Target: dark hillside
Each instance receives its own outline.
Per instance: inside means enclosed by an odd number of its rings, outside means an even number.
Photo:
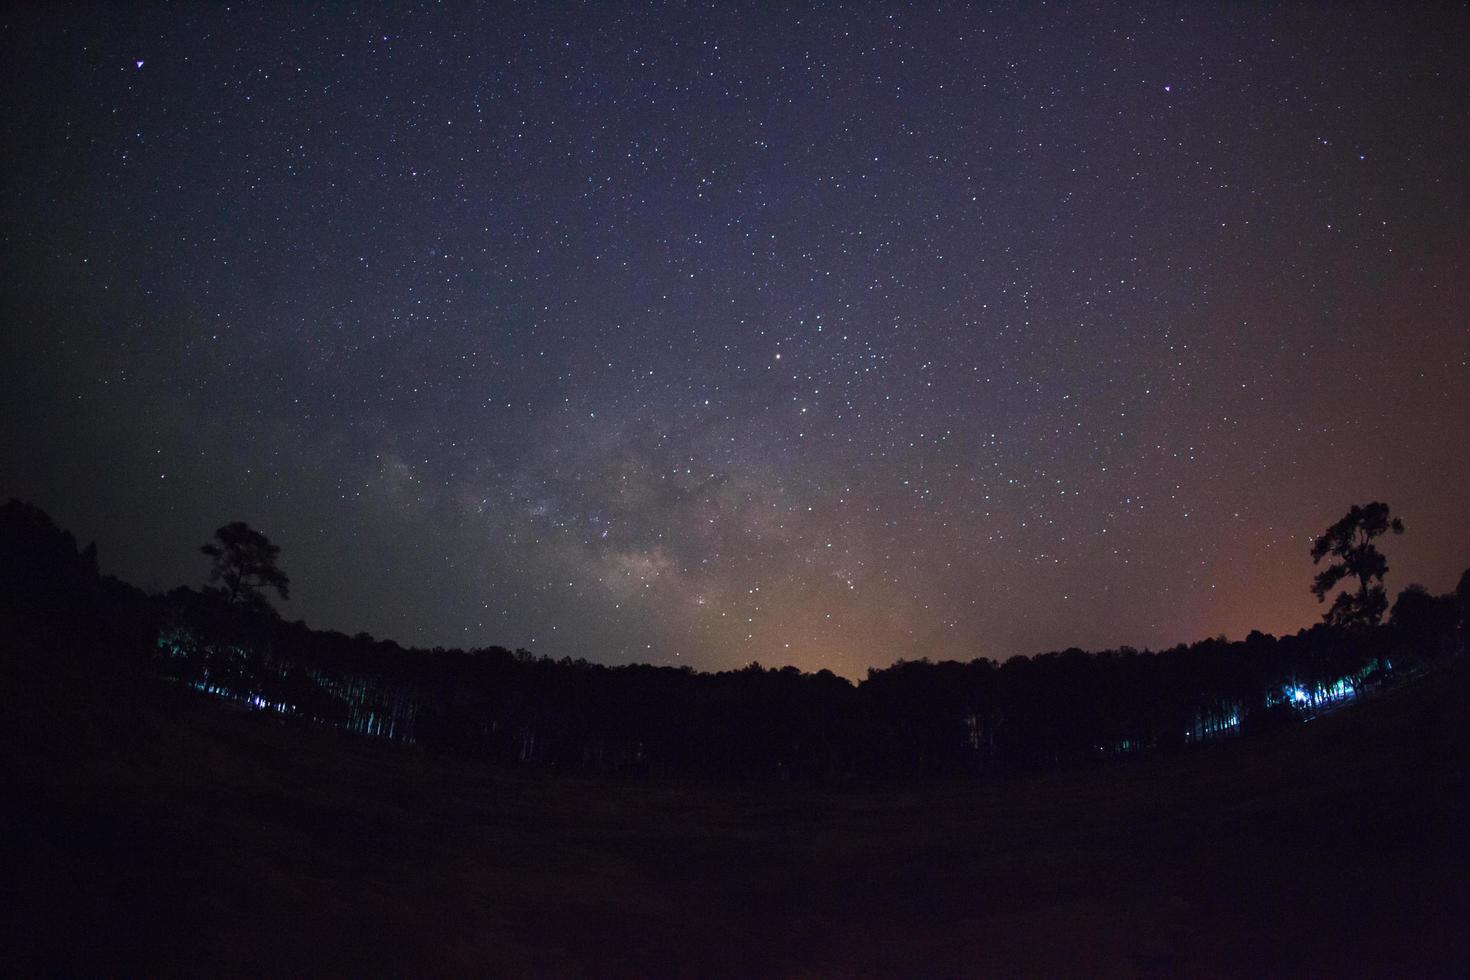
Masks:
[[[1470,897],[1463,876],[1470,759],[1465,733],[1470,684],[1463,658],[1423,679],[1291,730],[1122,767],[893,792],[711,789],[626,783],[496,767],[248,711],[140,673],[128,661],[9,630],[1,666],[7,705],[3,746],[10,899],[4,943],[18,972],[201,973],[871,974],[1012,972],[1414,974],[1463,973]]]

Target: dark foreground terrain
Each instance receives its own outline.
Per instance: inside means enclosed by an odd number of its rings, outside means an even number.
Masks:
[[[620,783],[480,765],[251,713],[143,675],[103,654],[58,652],[33,639],[8,639],[1,655],[6,913],[0,937],[9,973],[240,974],[832,975],[1163,974],[1463,975],[1470,966],[1466,838],[1470,677],[1463,660],[1422,681],[1296,729],[1118,767],[983,785],[851,790],[739,789]]]

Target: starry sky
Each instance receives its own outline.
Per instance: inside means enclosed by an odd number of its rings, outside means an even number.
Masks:
[[[0,496],[28,498],[100,550],[104,569],[150,589],[204,582],[200,545],[219,524],[244,519],[278,542],[294,587],[286,618],[428,646],[516,645],[550,655],[724,669],[753,661],[857,675],[901,657],[1003,657],[1066,647],[1150,646],[1312,623],[1310,539],[1355,503],[1386,499],[1409,528],[1387,544],[1392,592],[1413,581],[1446,592],[1470,558],[1470,78],[1466,7],[1191,5],[1116,8],[719,5],[204,5],[9,9],[3,16],[5,162],[0,357]]]

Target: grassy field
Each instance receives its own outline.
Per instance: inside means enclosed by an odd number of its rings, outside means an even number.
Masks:
[[[6,972],[165,974],[506,974],[622,976],[1465,974],[1470,968],[1466,838],[1470,677],[1463,661],[1436,676],[1292,731],[1125,766],[990,784],[878,790],[742,789],[626,783],[480,765],[244,712],[98,656],[72,657],[17,640],[3,654],[7,859]]]

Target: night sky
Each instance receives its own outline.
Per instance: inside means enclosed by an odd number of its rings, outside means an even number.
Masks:
[[[1386,542],[1391,594],[1413,581],[1447,592],[1470,556],[1470,13],[1444,4],[1411,11],[1225,4],[1082,11],[1030,5],[993,11],[865,5],[801,13],[775,4],[629,7],[600,4],[378,10],[208,4],[4,13],[3,325],[0,329],[0,496],[31,500],[101,551],[103,569],[149,589],[202,584],[209,563],[197,550],[217,525],[244,519],[279,543],[294,590],[285,617],[418,645],[526,647],[539,654],[726,668],[754,661],[856,675],[901,657],[965,658],[1290,631],[1316,620],[1309,540],[1355,503],[1386,499],[1409,531]]]

